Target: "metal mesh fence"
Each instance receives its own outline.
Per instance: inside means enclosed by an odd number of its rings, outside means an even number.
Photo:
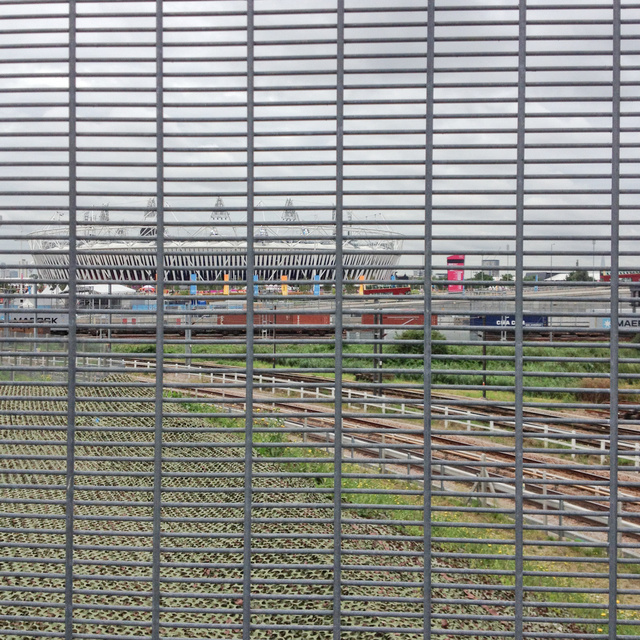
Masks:
[[[341,0],[0,1],[0,635],[8,638],[278,640],[640,638],[640,356],[640,286],[638,193],[639,5],[628,2]]]

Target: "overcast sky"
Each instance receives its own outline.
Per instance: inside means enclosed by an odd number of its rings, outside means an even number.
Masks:
[[[609,265],[612,116],[612,10],[605,3],[593,8],[576,3],[575,10],[529,9],[527,17],[525,236],[525,268],[546,265],[552,251],[554,269]],[[436,27],[433,229],[436,267],[448,253],[466,253],[470,265],[480,264],[481,256],[499,258],[503,266],[515,266],[515,242],[518,10],[512,3],[469,1],[458,11],[453,1],[437,3]],[[424,234],[427,16],[423,2],[393,2],[347,1],[345,40],[344,219],[368,229],[419,236]],[[219,195],[235,222],[246,218],[246,29],[245,2],[164,2],[164,123],[165,199],[170,235],[186,236],[198,230],[179,223],[207,226]],[[336,3],[319,1],[256,1],[255,26],[255,203],[257,223],[277,220],[290,197],[304,224],[330,220],[336,200]],[[78,3],[77,158],[79,221],[87,210],[109,207],[111,221],[138,222],[149,198],[156,194],[156,57],[155,2]],[[0,182],[5,250],[28,249],[26,242],[5,239],[40,229],[27,223],[48,221],[58,210],[66,221],[68,202],[68,24],[66,3],[0,6],[0,90]],[[638,140],[637,127],[638,55],[622,56],[622,190],[621,265],[640,267],[635,256],[640,219],[637,208]],[[623,10],[623,51],[635,51],[638,10]],[[406,240],[403,267],[419,267],[422,240]],[[6,254],[0,260],[10,264],[16,257]],[[283,14],[288,8],[304,13]]]

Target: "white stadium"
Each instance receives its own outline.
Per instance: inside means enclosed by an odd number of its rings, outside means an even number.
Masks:
[[[156,228],[154,223],[155,211],[149,210],[139,227],[118,227],[111,224],[92,225],[93,219],[85,215],[85,224],[78,225],[78,236],[86,238],[77,242],[77,278],[83,281],[154,281],[157,275]],[[282,219],[292,225],[258,226],[255,242],[255,273],[260,281],[279,281],[285,275],[289,281],[335,280],[336,245],[332,225],[304,227],[292,209],[286,209]],[[218,200],[218,210],[213,213],[211,226],[203,227],[189,240],[164,238],[164,282],[189,282],[194,278],[206,282],[221,281],[227,276],[230,281],[246,281],[247,240],[233,235],[220,235],[217,223],[230,221],[228,214],[220,209],[222,203]],[[402,245],[401,237],[387,229],[365,227],[355,237],[345,236],[342,243],[344,279],[389,280],[398,262]],[[40,278],[44,281],[65,281],[68,277],[69,251],[66,226],[50,226],[31,235],[30,248]],[[102,211],[100,222],[108,221],[108,212]],[[233,232],[233,226],[223,226],[223,232]]]

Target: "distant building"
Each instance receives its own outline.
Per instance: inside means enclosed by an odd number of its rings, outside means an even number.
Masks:
[[[529,272],[525,273],[525,279],[530,280],[534,280],[543,281],[548,279],[557,274],[559,272],[538,271],[540,272]]]
[[[246,280],[248,245],[246,238],[232,235],[224,236],[217,232],[215,225],[204,226],[187,241],[167,238],[164,243],[163,265],[157,265],[156,227],[144,220],[140,227],[126,227],[121,235],[115,227],[85,225],[77,229],[79,234],[92,237],[78,243],[76,272],[79,279],[91,282],[114,280],[154,282],[160,268],[166,283],[190,283],[192,274],[197,274],[197,281],[222,281],[226,275],[232,281]],[[315,226],[311,237],[292,222],[291,226],[263,227],[265,233],[259,232],[259,240],[253,240],[256,250],[253,273],[261,280],[278,281],[285,275],[289,281],[312,280],[317,276],[322,280],[336,280],[336,239],[331,225]],[[357,237],[343,239],[342,246],[344,250],[343,277],[347,280],[390,280],[396,269],[403,243],[403,236],[391,231],[384,231],[392,237],[379,238],[380,230],[359,229]],[[30,247],[39,278],[44,281],[67,280],[69,276],[69,240],[63,233],[64,227],[54,226],[32,233]],[[290,222],[293,212],[287,211],[285,221]],[[286,237],[286,233],[299,238]]]
[[[482,266],[481,271],[485,274],[492,276],[494,278],[500,278],[500,261],[496,259],[482,259]]]

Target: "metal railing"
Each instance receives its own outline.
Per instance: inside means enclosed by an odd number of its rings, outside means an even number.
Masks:
[[[638,5],[626,3],[477,3],[353,0],[46,1],[0,0],[0,634],[6,638],[318,640],[640,638],[639,567],[640,407],[638,205]]]

